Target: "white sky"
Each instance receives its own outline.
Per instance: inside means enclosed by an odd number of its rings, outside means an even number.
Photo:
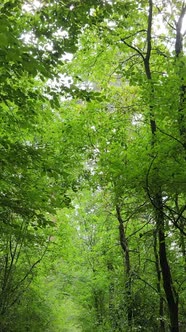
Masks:
[[[22,34],[22,38],[25,43],[31,43],[37,45],[42,48],[46,48],[46,51],[52,52],[53,48],[53,43],[52,41],[45,44],[45,46],[39,45],[37,39],[31,30],[30,32],[24,33]],[[35,12],[41,8],[42,8],[42,0],[27,0],[23,6],[23,10],[26,12],[29,12],[34,15]],[[154,26],[157,27],[155,32],[156,36],[160,36],[162,33],[166,35],[168,33],[165,27],[165,23],[161,14],[159,14],[156,18],[156,20]],[[68,31],[63,31],[61,27],[54,33],[54,37],[64,38],[68,38]],[[62,56],[62,60],[65,61],[71,61],[73,57],[73,54],[65,52]],[[70,79],[71,78],[64,75],[61,76],[62,83],[68,86],[69,86]],[[186,31],[186,14],[183,21],[182,29],[182,33]],[[115,23],[113,19],[113,21],[106,20],[109,25],[113,28],[115,27]],[[170,13],[171,15],[171,6],[168,4],[166,8],[166,13]],[[170,50],[174,50],[174,45],[165,45],[168,46]],[[90,15],[93,15],[94,11],[92,8],[92,12],[90,9]],[[163,1],[162,0],[159,2],[161,3]],[[55,82],[52,83],[55,85]]]
[[[41,8],[42,6],[42,2],[37,0],[30,0],[32,1],[28,1],[22,6],[24,7],[22,7],[24,11],[29,12],[34,14],[34,13],[36,10]]]

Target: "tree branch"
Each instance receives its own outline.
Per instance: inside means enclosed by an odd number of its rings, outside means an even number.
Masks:
[[[184,144],[178,139],[170,134],[169,134],[165,132],[161,129],[158,127],[156,127],[160,132],[169,137],[173,139],[183,146],[185,148]]]
[[[140,56],[140,58],[141,56],[144,62],[144,58],[145,59],[143,54],[142,53],[139,49],[135,47],[130,44],[129,44],[124,40],[126,39],[121,39],[122,42],[130,48],[137,52]]]

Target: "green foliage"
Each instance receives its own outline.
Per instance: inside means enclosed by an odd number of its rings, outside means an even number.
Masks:
[[[172,279],[170,286],[179,297],[180,329],[185,329],[185,272],[186,268],[185,225],[185,154],[186,150],[185,83],[185,55],[181,25],[185,14],[185,5],[179,1],[166,3],[152,4],[152,23],[149,8],[151,1],[103,1],[99,0],[79,1],[51,1],[35,2],[19,0],[2,0],[0,6],[0,150],[1,154],[0,169],[0,328],[2,332],[31,331],[69,332],[112,331],[119,332],[168,330],[170,314],[166,301],[166,289],[163,274],[159,233],[163,232],[165,248]],[[161,210],[163,224],[156,223]],[[156,29],[161,23],[165,31]],[[157,197],[161,197],[161,209]]]

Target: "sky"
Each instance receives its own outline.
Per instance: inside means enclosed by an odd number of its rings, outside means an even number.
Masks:
[[[167,20],[169,22],[164,22],[166,21],[161,13],[156,16],[156,20],[153,23],[153,29],[155,26],[155,34],[158,38],[161,34],[168,35],[168,32],[166,28],[167,23],[176,24],[169,21],[169,17]],[[27,12],[29,12],[33,14],[39,9],[42,7],[42,0],[27,0],[23,6],[23,10]],[[22,35],[22,37],[25,43],[35,43],[37,46],[37,41],[33,33],[34,32],[28,32]],[[64,38],[68,38],[68,33],[67,31],[63,31],[62,28],[56,31],[54,37]],[[65,61],[71,61],[73,57],[73,55],[69,53],[64,52],[62,56],[62,60]],[[69,86],[70,79],[67,75],[65,78],[65,75],[61,75],[61,79],[63,84]],[[164,9],[165,12],[171,15],[171,0],[169,1],[167,0],[167,5]],[[52,52],[53,48],[52,40],[51,42],[46,44],[45,47],[46,51]],[[175,39],[174,42],[168,41],[166,46],[168,47],[170,51],[174,51],[174,47]],[[163,0],[154,0],[154,6],[158,6],[161,7],[162,3],[165,1]],[[182,26],[182,33],[186,32],[186,15],[185,15]],[[55,81],[53,84],[55,85]],[[38,47],[40,47],[39,44]]]

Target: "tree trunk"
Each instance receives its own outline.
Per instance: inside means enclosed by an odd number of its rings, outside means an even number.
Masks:
[[[165,331],[164,313],[164,299],[161,293],[161,273],[159,261],[159,258],[157,244],[157,230],[155,230],[154,233],[154,248],[155,262],[157,277],[157,288],[159,295],[159,320],[160,318],[159,332],[165,332],[166,330]]]
[[[158,169],[154,169],[154,181],[153,195],[149,192],[149,188],[147,185],[147,192],[154,209],[155,214],[155,218],[158,235],[159,245],[159,255],[161,271],[162,271],[163,285],[167,301],[170,319],[170,332],[179,332],[178,315],[178,297],[173,285],[170,267],[168,261],[166,249],[165,234],[164,224],[165,222],[164,218],[163,201],[161,187],[158,186],[159,181],[158,178]],[[148,26],[147,29],[147,47],[146,56],[143,58],[146,76],[149,83],[149,106],[150,126],[152,135],[152,139],[151,143],[152,147],[152,154],[156,143],[156,130],[157,132],[156,120],[154,114],[153,99],[154,101],[154,90],[152,80],[151,70],[150,65],[150,60],[152,47],[151,42],[153,7],[153,1],[149,0]]]
[[[116,208],[117,218],[119,222],[119,226],[120,244],[124,254],[124,261],[126,277],[125,288],[126,295],[127,301],[126,305],[127,311],[128,331],[131,331],[132,329],[133,307],[132,309],[132,299],[131,280],[131,270],[130,259],[128,243],[125,232],[124,224],[124,220],[122,218],[120,209],[119,205],[116,205]]]
[[[154,200],[157,227],[158,231],[159,247],[160,267],[161,266],[163,281],[163,285],[167,300],[170,318],[171,327],[170,330],[172,332],[179,332],[178,315],[178,294],[177,294],[173,284],[170,268],[167,257],[166,246],[165,238],[164,221],[164,217],[162,200],[162,196],[159,192],[159,194],[156,194],[155,201]]]
[[[185,60],[183,57],[183,36],[181,31],[182,29],[183,20],[186,13],[186,6],[183,1],[183,4],[180,15],[176,24],[176,38],[175,45],[176,61],[177,67],[176,65],[177,74],[180,79],[180,97],[178,111],[178,120],[180,135],[182,139],[182,143],[185,150],[186,152],[186,111],[185,113],[186,105],[186,95],[185,74],[186,65],[185,64]]]

